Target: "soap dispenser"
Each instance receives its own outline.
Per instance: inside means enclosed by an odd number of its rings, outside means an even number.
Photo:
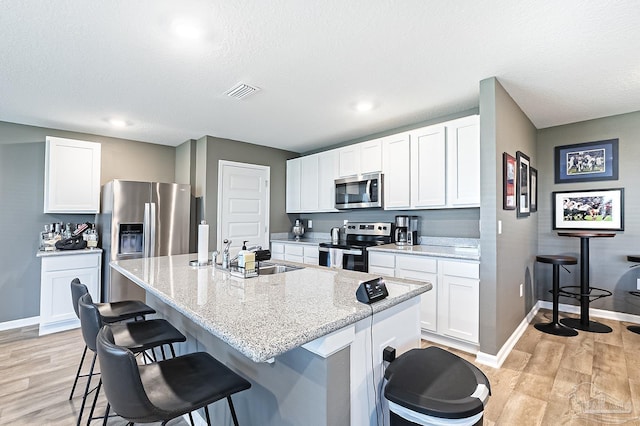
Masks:
[[[246,262],[245,256],[247,252],[247,250],[246,243],[249,241],[243,241],[243,244],[241,250],[239,251],[237,260],[239,269],[240,268],[245,268],[245,260]]]

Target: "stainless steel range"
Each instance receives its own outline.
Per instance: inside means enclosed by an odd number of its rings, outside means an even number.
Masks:
[[[345,269],[357,271],[368,272],[368,258],[366,248],[372,246],[393,243],[393,224],[380,222],[378,223],[357,223],[347,223],[343,238],[337,243],[319,243],[319,265],[341,269]]]

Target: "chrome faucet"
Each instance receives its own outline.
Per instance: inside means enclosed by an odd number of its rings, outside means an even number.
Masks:
[[[230,267],[230,263],[229,256],[230,256],[229,252],[230,246],[232,242],[231,240],[226,239],[222,242],[225,244],[223,251],[222,269],[227,269]]]

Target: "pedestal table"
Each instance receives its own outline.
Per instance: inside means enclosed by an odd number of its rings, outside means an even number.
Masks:
[[[589,278],[589,238],[595,238],[614,237],[616,233],[608,233],[585,231],[577,231],[575,232],[559,232],[558,236],[573,237],[580,238],[580,292],[579,296],[580,304],[580,318],[563,318],[560,322],[569,327],[580,330],[599,333],[608,333],[612,331],[610,327],[600,323],[589,320],[589,306],[591,299],[591,292],[594,288],[590,287]]]

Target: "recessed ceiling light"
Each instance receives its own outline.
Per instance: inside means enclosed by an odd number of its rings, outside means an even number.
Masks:
[[[374,108],[374,104],[370,102],[362,101],[364,102],[360,102],[356,103],[354,107],[356,111],[361,112],[366,112],[371,110]]]
[[[117,127],[125,127],[129,124],[125,120],[116,118],[111,118],[113,119],[109,119],[108,121],[112,126]]]
[[[197,40],[203,37],[203,29],[199,25],[192,21],[185,19],[180,18],[173,21],[172,25],[172,29],[174,33],[179,37],[188,40]]]

